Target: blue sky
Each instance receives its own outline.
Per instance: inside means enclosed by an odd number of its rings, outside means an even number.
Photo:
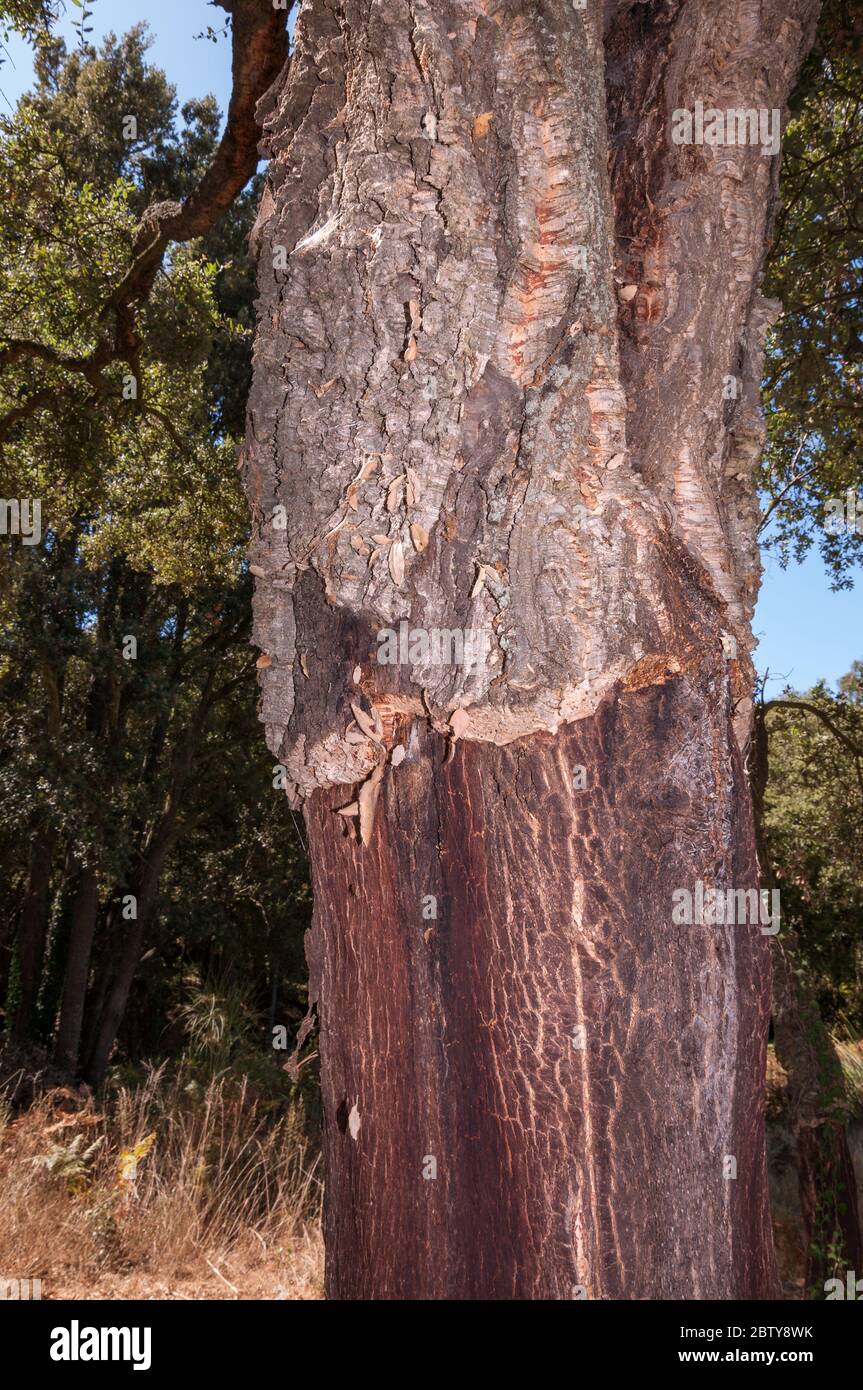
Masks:
[[[149,25],[154,38],[151,56],[162,67],[176,87],[180,101],[213,91],[225,109],[230,88],[230,51],[225,39],[216,44],[194,37],[208,28],[222,29],[226,16],[224,11],[205,0],[88,0],[88,7],[93,11],[91,40],[99,40],[108,29],[120,34],[143,20]],[[0,89],[12,104],[31,83],[32,65],[27,45],[13,37],[0,72]],[[57,29],[71,44],[75,41],[74,21],[80,18],[80,11],[66,0],[66,15]]]
[[[765,556],[765,575],[754,626],[759,645],[755,658],[759,670],[771,672],[769,690],[776,694],[786,681],[803,690],[822,677],[834,683],[856,659],[863,659],[863,573],[858,572],[857,584],[851,592],[832,593],[818,554],[811,554],[802,565],[791,564],[784,572],[773,558]],[[94,40],[110,29],[120,33],[145,18],[153,34],[152,60],[160,64],[176,87],[180,101],[212,91],[225,109],[230,88],[230,50],[224,39],[216,44],[193,37],[210,27],[221,28],[225,12],[203,0],[109,0],[89,0],[93,13]],[[0,70],[0,89],[11,106],[30,85],[32,65],[26,45],[13,39]],[[74,41],[72,22],[79,12],[70,3],[61,31]]]

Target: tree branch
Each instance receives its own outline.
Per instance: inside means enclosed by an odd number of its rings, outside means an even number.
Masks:
[[[794,708],[815,715],[828,729],[836,739],[855,758],[855,771],[860,788],[863,793],[863,746],[858,744],[840,729],[826,712],[810,702],[797,699],[779,698],[762,703],[764,718],[772,708]]]
[[[791,478],[789,482],[771,502],[762,515],[756,534],[760,535],[773,513],[790,490],[805,477],[814,465],[809,465]],[[793,470],[800,455],[811,437],[811,432],[808,432],[798,447],[792,460],[790,467]]]
[[[225,130],[212,162],[200,182],[183,203],[161,202],[147,209],[135,234],[132,264],[99,313],[99,322],[108,332],[87,357],[70,357],[40,343],[24,340],[9,343],[0,353],[0,369],[29,356],[82,374],[92,384],[109,363],[118,359],[133,363],[140,347],[136,320],[139,307],[147,300],[169,243],[189,241],[208,232],[230,206],[257,170],[259,129],[256,117],[256,105],[278,78],[288,57],[287,9],[278,9],[259,0],[216,0],[232,17],[232,89]],[[45,390],[0,418],[0,440],[16,422],[44,403]]]

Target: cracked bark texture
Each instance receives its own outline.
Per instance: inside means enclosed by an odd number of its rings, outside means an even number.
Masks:
[[[672,927],[674,888],[758,886],[753,830],[743,767],[751,710],[751,614],[758,583],[753,468],[763,436],[756,402],[763,332],[774,311],[757,290],[778,171],[759,149],[672,145],[675,108],[783,106],[818,14],[814,0],[653,0],[576,9],[562,0],[305,0],[288,75],[263,112],[270,169],[254,239],[260,254],[258,336],[243,470],[254,519],[255,618],[267,739],[307,817],[316,901],[308,951],[319,1017],[325,1123],[327,1288],[337,1298],[756,1298],[777,1292],[767,1206],[762,1101],[769,991],[767,941],[756,927]],[[489,656],[472,664],[378,664],[378,632],[406,621],[411,629],[482,632]],[[363,836],[338,811],[359,798]]]

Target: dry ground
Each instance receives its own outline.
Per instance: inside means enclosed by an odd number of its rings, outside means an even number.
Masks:
[[[317,1167],[298,1109],[256,1100],[242,1081],[223,1077],[201,1086],[181,1076],[168,1081],[157,1071],[141,1086],[112,1096],[109,1113],[100,1112],[92,1097],[66,1088],[53,1088],[22,1114],[0,1111],[0,1279],[42,1279],[42,1299],[251,1299],[300,1300],[321,1298],[323,1258],[319,1216],[320,1194]]]

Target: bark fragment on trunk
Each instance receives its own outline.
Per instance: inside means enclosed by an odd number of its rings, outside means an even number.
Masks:
[[[767,309],[756,293],[774,174],[756,152],[673,147],[668,133],[673,108],[725,95],[782,104],[817,6],[659,2],[606,6],[607,87],[600,7],[471,0],[315,0],[301,11],[289,78],[266,122],[272,164],[256,230],[261,301],[244,470],[254,521],[255,639],[264,651],[261,718],[308,821],[317,907],[309,947],[320,1018],[328,1184],[329,1290],[335,1296],[568,1298],[577,1285],[594,1297],[766,1297],[777,1289],[766,1207],[762,1098],[768,1003],[766,942],[756,928],[672,928],[671,891],[696,883],[757,888],[753,830],[740,765],[751,700],[750,615],[758,578],[750,471],[762,435],[753,399]],[[482,634],[485,661],[381,660],[381,633],[406,623],[409,631]],[[739,374],[744,392],[731,410],[721,394],[725,375]],[[758,39],[773,42],[775,62],[764,79]],[[438,898],[438,919],[423,922],[420,898]],[[422,1177],[424,1156],[438,1159],[438,1178]]]

